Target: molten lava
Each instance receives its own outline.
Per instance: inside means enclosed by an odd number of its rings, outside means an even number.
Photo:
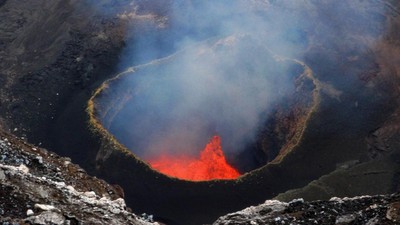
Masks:
[[[221,147],[221,141],[219,136],[213,136],[200,155],[199,159],[186,156],[174,157],[165,155],[155,160],[149,160],[150,165],[156,170],[164,174],[182,179],[196,181],[202,181],[216,179],[234,179],[240,176],[239,172],[227,163]]]

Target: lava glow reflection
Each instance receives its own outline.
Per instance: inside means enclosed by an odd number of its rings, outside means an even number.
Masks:
[[[164,174],[182,179],[196,181],[202,181],[216,179],[234,179],[240,176],[239,172],[227,163],[221,147],[221,141],[219,136],[213,136],[200,155],[200,158],[193,158],[186,156],[173,157],[164,155],[157,159],[149,160],[150,165],[156,170]]]

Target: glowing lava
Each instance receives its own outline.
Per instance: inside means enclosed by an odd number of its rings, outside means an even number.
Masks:
[[[182,179],[196,181],[202,181],[216,179],[234,179],[240,176],[239,172],[227,163],[221,147],[221,141],[219,136],[213,136],[200,155],[200,159],[193,158],[186,156],[173,157],[164,155],[157,159],[149,161],[150,165],[156,170],[164,174]]]

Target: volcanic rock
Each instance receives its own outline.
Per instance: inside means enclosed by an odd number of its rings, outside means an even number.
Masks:
[[[147,224],[154,224],[143,220],[131,213],[124,200],[118,194],[118,190],[104,181],[90,176],[78,166],[72,163],[66,163],[68,159],[60,157],[41,148],[37,148],[13,136],[0,131],[0,201],[0,223],[5,224],[9,223],[28,224]],[[38,156],[42,159],[40,164],[37,160]]]
[[[277,225],[284,224],[335,224],[339,225],[352,224],[381,224],[390,225],[398,224],[398,214],[397,210],[398,202],[400,198],[400,194],[395,194],[391,195],[371,196],[363,196],[351,198],[340,198],[334,197],[327,201],[323,201],[305,202],[301,200],[294,200],[288,203],[277,201],[267,201],[263,204],[247,208],[243,210],[220,217],[213,225],[246,225],[250,224],[254,225],[271,224]]]

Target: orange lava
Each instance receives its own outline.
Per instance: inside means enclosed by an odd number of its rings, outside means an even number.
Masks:
[[[157,159],[148,161],[152,168],[164,174],[174,177],[187,180],[198,181],[202,181],[216,179],[234,179],[240,176],[239,172],[227,163],[221,147],[221,141],[219,136],[213,136],[200,155],[199,159],[186,156],[173,157],[164,155]]]

